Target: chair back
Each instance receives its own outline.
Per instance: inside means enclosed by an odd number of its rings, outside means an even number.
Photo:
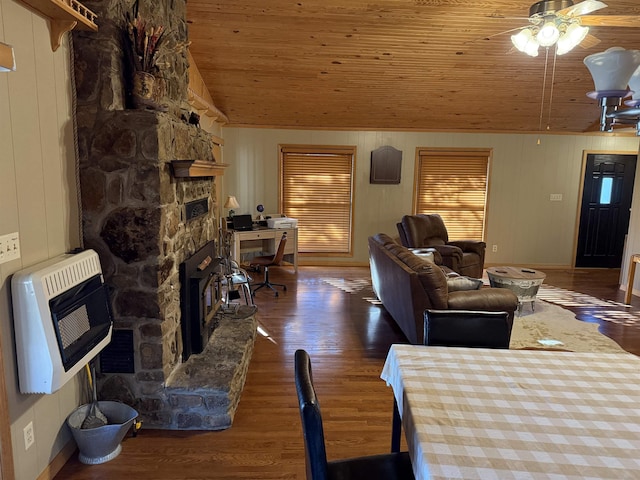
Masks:
[[[305,350],[296,350],[295,355],[295,380],[299,404],[300,412],[305,448],[305,457],[307,476],[307,480],[328,480],[328,469],[322,420],[320,408],[313,384],[311,362],[309,355]]]
[[[283,233],[277,250],[271,263],[271,265],[280,265],[283,259],[285,247],[287,242],[287,237],[286,233]]]
[[[435,346],[470,347],[509,349],[512,323],[507,312],[470,311],[456,310],[435,310],[427,309],[424,313],[424,345]]]
[[[417,248],[448,244],[448,233],[445,225],[440,215],[436,214],[418,214],[416,215],[407,215],[403,216],[400,223],[406,243],[408,248]],[[398,229],[400,234],[400,226]]]
[[[400,243],[405,247],[409,247],[409,241],[405,232],[404,227],[400,221],[396,225],[398,231]]]

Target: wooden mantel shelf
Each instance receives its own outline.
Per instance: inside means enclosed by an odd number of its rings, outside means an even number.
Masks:
[[[224,169],[228,167],[228,164],[221,163],[203,160],[173,160],[171,163],[173,170],[174,177],[178,178],[197,177],[212,177],[224,175]]]
[[[52,50],[56,51],[62,40],[63,35],[77,26],[79,29],[97,31],[98,27],[96,23],[97,15],[76,0],[22,0],[22,2],[28,5],[46,17],[50,19],[50,35]]]

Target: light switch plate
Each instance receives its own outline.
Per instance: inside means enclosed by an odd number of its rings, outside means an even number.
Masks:
[[[19,233],[15,232],[10,234],[0,235],[0,264],[15,260],[20,258],[20,252]]]

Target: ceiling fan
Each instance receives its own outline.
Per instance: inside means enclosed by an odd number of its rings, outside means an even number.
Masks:
[[[531,56],[537,56],[539,47],[549,47],[556,45],[558,55],[565,54],[578,45],[588,48],[597,44],[599,40],[589,33],[589,27],[611,26],[616,27],[640,27],[640,15],[625,16],[621,15],[589,15],[608,6],[604,2],[597,0],[584,0],[576,4],[571,0],[545,0],[534,3],[530,8],[528,20],[531,25],[520,27],[509,31],[521,30],[511,37],[514,47],[520,51]]]

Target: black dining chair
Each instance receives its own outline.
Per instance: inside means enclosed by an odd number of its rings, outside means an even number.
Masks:
[[[487,348],[508,349],[513,325],[507,312],[498,311],[436,310],[428,309],[424,312],[424,345],[431,346],[467,347]]]
[[[410,458],[407,452],[402,452],[361,457],[332,461],[327,461],[322,418],[318,401],[313,384],[311,362],[309,355],[305,350],[296,350],[295,355],[295,378],[300,410],[305,448],[305,457],[307,476],[307,480],[409,480],[414,479]]]

